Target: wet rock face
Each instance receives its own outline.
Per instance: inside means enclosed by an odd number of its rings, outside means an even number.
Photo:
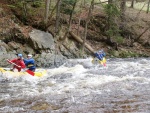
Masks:
[[[35,59],[37,67],[53,67],[58,66],[64,63],[65,61],[65,57],[60,54],[55,55],[55,46],[54,39],[50,33],[48,33],[35,29],[31,28],[27,26],[22,27],[18,24],[11,20],[7,14],[3,15],[1,13],[2,8],[1,10],[0,8],[0,16],[3,18],[0,18],[0,66],[3,67],[11,67],[11,65],[5,60],[8,59],[12,59],[16,58],[16,54],[18,53],[22,53],[24,58],[26,58],[26,55],[30,53],[31,54],[33,54],[33,58]]]
[[[29,33],[30,39],[29,38],[30,42],[28,43],[30,43],[32,47],[36,50],[41,50],[45,51],[49,53],[52,53],[53,52],[55,48],[54,49],[55,46],[53,36],[49,33],[44,32],[39,30],[33,29],[35,30],[31,30],[33,31]]]
[[[53,36],[49,33],[44,32],[39,30],[33,29],[35,30],[31,30],[33,31],[29,33],[29,45],[38,53],[40,54],[35,54],[36,65],[40,67],[54,67],[62,65],[65,61],[66,58],[60,54],[56,54],[55,51],[55,45]]]
[[[54,67],[62,65],[65,62],[66,58],[59,53],[56,54],[55,51],[55,45],[54,40],[51,34],[38,30],[34,29],[29,33],[29,37],[26,40],[25,44],[23,45],[20,44],[20,43],[13,41],[8,42],[8,44],[2,41],[0,44],[1,45],[0,48],[2,50],[0,54],[4,55],[1,58],[0,56],[0,60],[6,59],[12,59],[16,57],[16,53],[22,53],[24,58],[26,58],[26,56],[28,53],[33,54],[33,58],[34,58],[36,62],[36,66],[39,67]],[[8,65],[9,67],[8,63],[4,63],[4,60],[1,65],[5,67]],[[2,65],[5,64],[7,65]],[[24,39],[25,41],[25,38]]]
[[[36,65],[39,67],[47,67],[45,68],[50,67],[51,67],[51,68],[59,66],[63,64],[66,60],[66,58],[60,54],[57,54],[57,55],[53,53],[47,53],[43,52],[42,54],[36,54],[35,58],[36,62]]]
[[[24,58],[26,58],[26,56],[28,53],[33,54],[33,58],[35,59],[37,67],[53,67],[58,66],[64,63],[65,59],[61,54],[55,54],[55,46],[54,39],[50,33],[48,33],[35,29],[32,28],[28,26],[20,26],[20,24],[13,20],[17,20],[17,18],[13,15],[10,14],[10,15],[5,12],[3,8],[0,8],[0,50],[0,66],[3,67],[13,67],[5,60],[8,59],[13,59],[17,57],[16,54],[18,53],[22,53]]]
[[[35,59],[37,67],[53,67],[58,66],[64,63],[65,59],[65,57],[64,57],[60,54],[55,55],[55,45],[54,40],[51,34],[35,29],[31,28],[27,26],[22,27],[17,23],[10,19],[9,15],[5,14],[2,14],[3,10],[4,9],[0,8],[0,50],[0,66],[3,67],[11,67],[11,65],[5,60],[8,59],[12,59],[16,58],[16,54],[18,53],[22,53],[24,58],[26,58],[26,56],[28,53],[33,54],[33,58]]]

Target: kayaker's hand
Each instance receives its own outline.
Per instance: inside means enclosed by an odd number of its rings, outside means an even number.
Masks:
[[[21,66],[17,66],[20,68],[21,68]]]

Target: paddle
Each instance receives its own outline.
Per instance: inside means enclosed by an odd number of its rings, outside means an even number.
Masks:
[[[26,72],[33,76],[34,76],[34,72],[30,70],[26,70]]]
[[[34,76],[34,72],[33,72],[29,70],[26,70],[24,71],[33,76]],[[20,68],[22,67],[20,66],[19,66],[16,64],[7,59],[8,62]]]

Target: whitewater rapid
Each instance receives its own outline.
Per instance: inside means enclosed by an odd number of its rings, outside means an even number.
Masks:
[[[150,113],[150,58],[140,58],[118,59],[120,58],[112,59],[107,59],[106,67],[100,64],[92,64],[90,57],[86,59],[71,59],[61,66],[57,68],[50,69],[46,69],[47,74],[42,77],[35,77],[28,75],[24,75],[20,77],[16,76],[15,78],[13,75],[0,73],[0,113],[12,112],[15,113],[27,112],[30,113],[123,113],[121,112],[128,113],[126,112],[135,113]]]

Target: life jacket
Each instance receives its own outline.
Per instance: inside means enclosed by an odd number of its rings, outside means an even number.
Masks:
[[[25,65],[29,68],[30,68],[33,67],[31,68],[35,67],[35,63],[34,59],[30,58],[32,59],[24,59]]]
[[[14,60],[9,60],[12,62],[16,64],[17,65],[19,65],[17,66],[13,65],[15,66],[13,67],[19,69],[27,67],[25,65],[25,64],[22,59],[12,59]],[[17,67],[20,66],[22,67],[20,68]]]
[[[14,68],[18,69],[19,73],[20,72],[22,68],[23,70],[26,66],[22,59],[12,59],[14,60],[9,60],[12,62],[16,64],[16,65],[13,66],[13,70]],[[20,66],[22,67],[17,67]],[[8,62],[9,62],[9,61],[8,60]],[[17,65],[19,66],[16,66]]]
[[[104,51],[102,50],[101,50],[97,52],[96,51],[95,55],[99,60],[103,60],[103,59],[106,55]]]

